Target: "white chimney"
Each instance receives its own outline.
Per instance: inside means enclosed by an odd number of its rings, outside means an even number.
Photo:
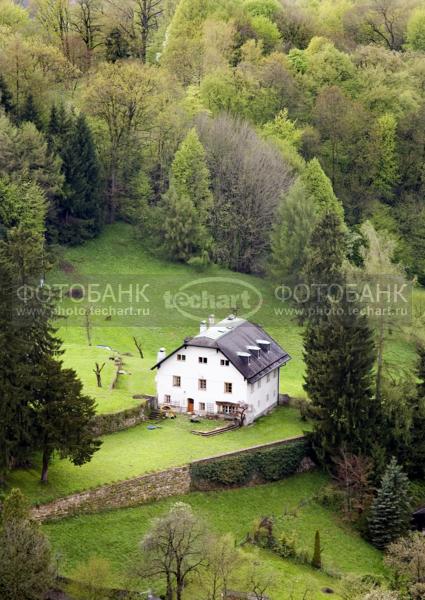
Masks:
[[[159,362],[163,360],[166,356],[166,352],[164,347],[160,348],[157,354],[157,362]]]
[[[248,352],[249,352],[254,356],[258,358],[259,357],[261,352],[261,348],[259,346],[253,345],[248,345],[247,348]]]
[[[203,320],[202,322],[201,320],[200,327],[200,333],[202,333],[206,331],[207,329],[207,324],[205,320]]]
[[[215,318],[214,314],[210,314],[208,320],[209,324],[209,328],[210,327],[214,326],[215,322]]]

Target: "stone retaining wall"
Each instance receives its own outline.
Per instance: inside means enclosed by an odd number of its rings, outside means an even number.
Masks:
[[[191,466],[198,464],[215,461],[248,453],[253,453],[275,447],[291,444],[303,439],[303,435],[290,438],[209,457],[197,460],[187,465],[145,475],[67,496],[47,504],[34,507],[32,511],[33,516],[37,521],[55,520],[76,514],[93,513],[110,509],[130,507],[176,495],[183,495],[193,491],[194,487],[191,478]]]
[[[148,419],[149,412],[156,406],[156,397],[153,396],[143,395],[141,404],[138,406],[114,413],[97,414],[94,419],[93,431],[96,436],[104,435],[127,429],[135,426]]]
[[[32,515],[36,520],[41,521],[60,519],[75,514],[92,513],[110,509],[130,507],[174,495],[186,494],[190,491],[191,483],[189,465],[173,468],[165,471],[149,474],[78,493],[56,500],[50,503],[33,508]]]

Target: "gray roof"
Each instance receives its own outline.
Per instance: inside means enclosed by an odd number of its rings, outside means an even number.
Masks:
[[[191,346],[203,348],[214,348],[221,352],[250,383],[254,383],[275,369],[287,363],[292,357],[270,336],[259,325],[231,316],[191,338],[186,338],[183,344],[151,368],[159,368],[161,364],[176,352],[184,348]],[[268,341],[268,350],[264,349]],[[259,349],[261,344],[263,348]]]

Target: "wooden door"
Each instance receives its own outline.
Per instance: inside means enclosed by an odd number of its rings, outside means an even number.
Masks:
[[[187,412],[194,412],[194,400],[192,398],[188,398],[187,403]]]

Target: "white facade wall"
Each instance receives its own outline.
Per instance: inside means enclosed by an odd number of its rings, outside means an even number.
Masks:
[[[230,362],[228,366],[222,366],[219,361],[227,359],[221,352],[211,348],[199,348],[190,346],[178,351],[161,364],[157,371],[157,387],[158,401],[160,405],[168,402],[165,396],[170,396],[170,403],[183,412],[188,411],[188,399],[194,399],[194,412],[218,413],[217,401],[234,403],[247,402],[247,383],[244,378]],[[178,387],[173,385],[173,376],[180,376],[182,384]],[[225,393],[224,388],[225,381],[232,384],[232,393]],[[206,390],[199,389],[199,379],[206,379]],[[207,363],[199,363],[199,357],[207,358]],[[182,361],[177,358],[179,354],[186,356],[186,360]],[[205,409],[201,406],[205,404]]]
[[[222,365],[220,360],[228,360],[218,349],[189,346],[175,353],[162,363],[158,369],[156,379],[159,406],[168,403],[178,410],[186,413],[192,404],[188,400],[193,399],[193,411],[202,414],[216,414],[221,412],[221,406],[216,402],[243,403],[249,404],[249,408],[246,414],[246,423],[250,423],[256,418],[277,404],[279,389],[279,368],[273,371],[254,384],[249,384],[232,364]],[[180,376],[180,387],[173,385],[173,376]],[[232,393],[225,393],[225,383],[232,383]],[[206,389],[200,389],[199,380],[206,380]],[[179,360],[177,355],[184,355],[186,360]],[[199,357],[206,358],[207,362],[199,362]]]

